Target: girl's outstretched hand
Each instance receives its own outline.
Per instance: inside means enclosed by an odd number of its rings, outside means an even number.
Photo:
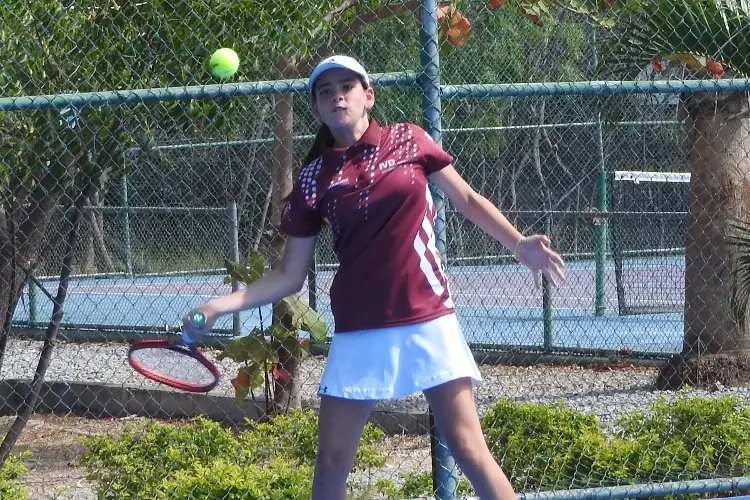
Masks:
[[[565,280],[564,268],[565,264],[560,255],[553,251],[550,247],[550,239],[545,235],[531,235],[520,240],[515,249],[514,255],[519,262],[529,268],[533,272],[535,286],[537,289],[541,287],[541,277],[540,272],[544,274],[553,286],[558,286],[561,282]]]

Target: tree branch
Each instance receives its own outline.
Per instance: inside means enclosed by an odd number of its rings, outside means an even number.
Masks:
[[[419,0],[408,0],[397,4],[388,4],[378,9],[362,13],[358,12],[354,19],[340,30],[337,29],[336,42],[339,43],[348,37],[352,36],[364,26],[375,21],[386,19],[403,12],[418,9],[420,2]],[[311,38],[320,34],[325,24],[331,22],[336,15],[341,15],[347,10],[353,8],[362,3],[362,0],[345,0],[343,3],[324,16],[323,22],[313,33]],[[332,45],[329,41],[325,41],[318,46],[310,54],[318,55],[328,51]],[[301,61],[298,67],[300,74],[307,72],[316,61],[309,59]]]
[[[18,228],[19,246],[17,250],[22,262],[26,262],[38,246],[38,241],[43,235],[49,223],[50,215],[54,210],[61,194],[65,189],[67,184],[60,181],[66,176],[72,176],[75,162],[72,155],[65,154],[60,162],[65,172],[61,174],[59,170],[53,166],[47,171],[29,196],[29,204],[30,208],[24,220]]]
[[[74,203],[74,209],[70,215],[68,235],[63,254],[64,255],[57,294],[53,303],[52,317],[48,325],[42,350],[35,374],[17,416],[0,445],[0,464],[4,463],[16,443],[37,403],[41,387],[52,356],[52,352],[63,316],[63,305],[65,301],[72,268],[74,250],[77,242],[81,217],[84,207],[96,188],[96,183],[101,172],[94,172],[93,179],[81,171],[79,181],[75,185],[82,185],[81,191]]]
[[[565,166],[557,152],[557,145],[553,144],[549,136],[549,134],[546,128],[542,128],[542,134],[544,135],[545,141],[548,145],[555,160],[558,165],[567,175],[572,177],[570,170]]]
[[[356,33],[363,26],[376,21],[386,19],[405,11],[412,11],[418,8],[420,4],[419,0],[408,0],[399,4],[388,4],[376,10],[359,14],[355,18],[352,22],[341,31],[339,38],[343,39]]]
[[[361,2],[363,0],[345,0],[345,1],[326,14],[323,18],[319,26],[313,30],[310,34],[310,38],[313,39],[317,37],[323,30],[325,26],[333,20],[336,16],[341,14],[350,8]]]

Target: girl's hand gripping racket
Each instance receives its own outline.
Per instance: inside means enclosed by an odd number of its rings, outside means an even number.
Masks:
[[[220,376],[218,368],[200,353],[192,340],[189,331],[184,331],[181,340],[162,340],[156,339],[139,341],[130,346],[128,357],[128,362],[133,369],[147,378],[180,390],[192,392],[208,392],[218,384]],[[189,316],[191,328],[199,329],[204,326],[206,319],[205,315],[198,311],[190,311]]]

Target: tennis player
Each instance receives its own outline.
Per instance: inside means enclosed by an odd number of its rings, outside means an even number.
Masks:
[[[515,498],[514,490],[485,443],[472,390],[482,379],[458,322],[441,257],[435,245],[434,227],[436,208],[427,183],[431,180],[460,212],[513,253],[517,260],[532,270],[536,287],[540,286],[542,273],[555,286],[565,278],[563,259],[550,248],[550,240],[543,235],[523,237],[489,200],[474,191],[452,166],[453,159],[422,128],[409,122],[382,126],[368,115],[376,100],[366,69],[352,57],[336,55],[320,62],[309,77],[313,115],[322,123],[291,193],[282,218],[281,229],[288,237],[281,265],[244,289],[208,302],[198,308],[207,315],[206,327],[199,334],[207,333],[218,316],[271,303],[301,290],[309,269],[318,235],[325,224],[333,232],[339,267],[329,292],[335,327],[325,370],[320,382],[319,439],[312,496],[313,500],[345,500],[346,484],[362,432],[376,400],[401,398],[420,390],[424,394],[454,458],[482,500],[509,500]]]

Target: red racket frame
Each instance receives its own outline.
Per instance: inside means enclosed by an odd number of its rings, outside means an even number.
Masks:
[[[189,392],[208,392],[214,388],[218,383],[220,378],[220,374],[217,367],[212,363],[195,348],[188,347],[184,342],[177,340],[146,339],[137,342],[131,345],[128,354],[128,362],[133,369],[147,378],[161,383],[177,389]],[[182,380],[169,377],[148,368],[131,356],[136,351],[144,349],[167,349],[195,359],[208,369],[214,377],[214,381],[208,384],[199,385],[186,382]]]

